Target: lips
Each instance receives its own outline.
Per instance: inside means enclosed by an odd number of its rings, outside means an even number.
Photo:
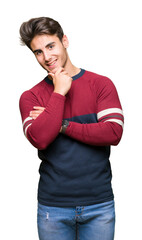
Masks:
[[[52,67],[57,61],[57,59],[47,64],[47,66]]]

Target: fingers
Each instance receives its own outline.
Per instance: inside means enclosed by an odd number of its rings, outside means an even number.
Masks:
[[[54,74],[51,72],[48,73],[48,78],[51,80],[53,80],[53,78],[55,74],[56,74],[56,75],[65,70],[63,69],[65,68],[59,67],[56,72],[57,73]]]
[[[40,115],[38,114],[32,113],[31,112],[30,117],[32,117],[33,121],[34,120]]]
[[[30,117],[32,117],[33,120],[34,118],[34,120],[43,112],[45,108],[43,107],[38,106],[34,106],[33,109],[35,110],[30,111],[30,115],[29,113]]]
[[[56,75],[56,76],[61,73],[66,74],[64,75],[68,75],[67,71],[65,71],[63,67],[59,67],[54,75],[52,72],[49,72],[48,74],[48,78],[51,80],[53,80],[54,76]]]
[[[51,80],[53,80],[54,74],[52,73],[48,73],[48,78]]]
[[[63,67],[59,67],[56,72],[55,74],[57,75],[58,74],[64,71],[65,71]]]
[[[36,110],[44,111],[45,108],[43,107],[37,106],[32,107]]]

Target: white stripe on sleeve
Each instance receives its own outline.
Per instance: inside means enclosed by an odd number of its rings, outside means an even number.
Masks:
[[[118,119],[109,119],[104,122],[110,121],[111,122],[115,122],[122,126],[123,128],[124,126],[124,125],[123,121],[122,121]]]
[[[27,117],[23,122],[23,127],[24,125],[27,121],[33,120],[32,119],[32,117]]]
[[[123,111],[121,109],[117,108],[108,108],[110,109],[106,109],[102,111],[100,111],[97,115],[97,119],[101,119],[100,118],[109,114],[114,113],[112,114],[117,113],[123,115]]]
[[[33,123],[31,123],[26,127],[24,132],[26,137],[27,137],[27,131],[28,127]]]

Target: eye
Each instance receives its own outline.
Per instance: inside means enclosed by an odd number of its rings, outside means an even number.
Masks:
[[[35,56],[36,54],[37,56],[41,54],[42,52],[43,51],[39,50],[35,52]]]
[[[54,46],[53,44],[49,46],[48,49],[51,50],[55,47]]]

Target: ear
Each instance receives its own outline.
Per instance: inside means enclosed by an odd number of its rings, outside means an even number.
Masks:
[[[65,48],[68,48],[69,44],[69,43],[68,39],[66,35],[64,35],[62,39],[62,43]]]

